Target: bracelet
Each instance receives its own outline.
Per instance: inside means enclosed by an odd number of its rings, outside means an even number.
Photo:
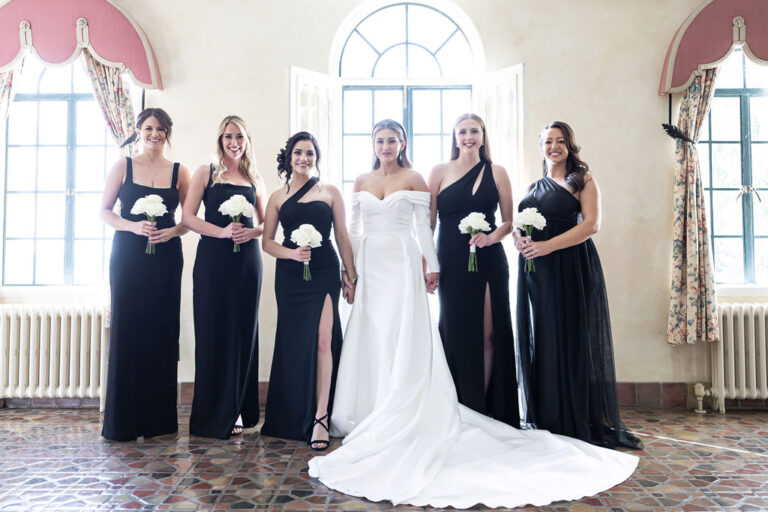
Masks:
[[[358,281],[358,277],[353,277],[355,278],[350,278],[350,280],[351,284],[356,285],[357,281]]]

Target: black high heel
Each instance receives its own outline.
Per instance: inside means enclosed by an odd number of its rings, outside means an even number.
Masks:
[[[327,449],[329,445],[330,441],[328,440],[312,440],[308,443],[313,451],[323,451]],[[314,430],[314,426],[318,424],[322,427],[329,433],[329,426],[325,423],[323,423],[323,420],[327,419],[329,415],[327,413],[319,418],[315,418],[312,427]]]

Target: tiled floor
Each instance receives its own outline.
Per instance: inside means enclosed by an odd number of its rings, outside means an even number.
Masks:
[[[367,502],[331,491],[309,478],[305,469],[312,452],[303,444],[262,437],[255,432],[227,441],[212,441],[188,436],[187,424],[189,408],[181,408],[179,435],[149,439],[141,443],[114,443],[101,440],[98,413],[93,409],[0,409],[0,510],[30,511],[35,510],[322,510],[343,511],[392,509],[390,504]],[[608,492],[576,502],[561,502],[538,510],[583,512],[587,511],[716,510],[768,510],[768,411],[740,411],[700,416],[688,411],[665,409],[627,409],[623,414],[626,424],[641,435],[645,443],[638,469],[631,479]],[[396,507],[400,510],[410,510],[416,507]]]

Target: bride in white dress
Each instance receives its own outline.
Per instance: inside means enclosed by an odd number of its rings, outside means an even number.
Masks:
[[[637,464],[637,457],[542,431],[516,429],[459,405],[440,339],[429,312],[427,289],[433,292],[439,270],[429,223],[430,195],[421,175],[409,169],[404,129],[398,122],[387,120],[377,123],[373,131],[375,162],[373,171],[358,178],[352,200],[351,235],[359,279],[347,328],[338,373],[330,433],[345,437],[342,446],[326,456],[311,459],[308,473],[329,487],[349,495],[421,506],[468,508],[479,503],[490,507],[540,505],[592,495],[621,483],[631,475]],[[429,273],[422,272],[422,253]]]

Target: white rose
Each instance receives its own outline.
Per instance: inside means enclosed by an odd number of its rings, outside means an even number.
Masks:
[[[491,231],[491,226],[486,220],[484,214],[479,212],[472,212],[461,220],[458,227],[461,233],[466,234],[471,232],[487,231]]]
[[[516,215],[513,221],[513,227],[523,228],[526,226],[531,226],[538,230],[542,230],[546,225],[546,219],[534,206],[529,208],[526,208],[521,212]]]
[[[292,231],[290,240],[300,247],[311,247],[313,248],[320,247],[322,242],[322,235],[317,231],[313,225],[309,224],[302,224],[296,229]]]
[[[237,194],[232,196],[220,205],[218,211],[224,215],[227,215],[231,217],[235,217],[239,215],[242,215],[246,217],[253,217],[253,207],[244,196],[240,194]]]
[[[143,214],[152,218],[156,218],[164,215],[168,211],[161,196],[155,194],[151,194],[136,200],[131,210],[131,214],[138,215]]]

